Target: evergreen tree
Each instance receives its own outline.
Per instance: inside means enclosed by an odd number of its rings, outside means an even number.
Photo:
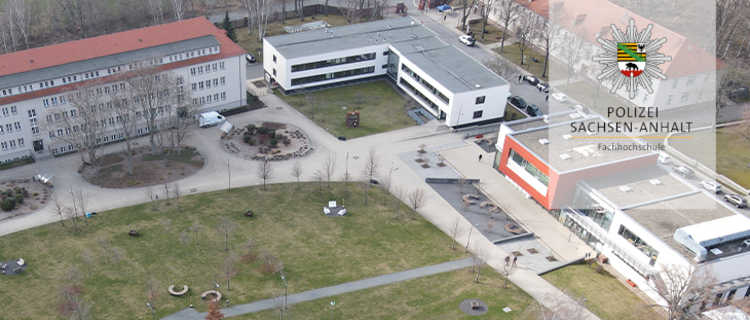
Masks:
[[[226,30],[226,34],[232,41],[236,43],[238,41],[237,38],[236,32],[232,22],[230,21],[229,16],[227,11],[225,11],[225,17],[222,23],[222,29]]]

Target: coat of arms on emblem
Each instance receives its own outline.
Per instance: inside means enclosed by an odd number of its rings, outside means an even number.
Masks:
[[[666,38],[650,40],[652,24],[649,24],[647,28],[638,34],[634,20],[631,19],[625,34],[613,24],[611,25],[613,40],[597,39],[606,52],[594,57],[593,61],[602,63],[606,66],[596,79],[601,80],[610,78],[614,81],[610,92],[614,93],[624,85],[627,87],[630,99],[635,98],[638,87],[642,87],[652,94],[653,90],[649,78],[659,78],[663,80],[667,78],[656,65],[672,60],[671,58],[657,52],[667,40]]]

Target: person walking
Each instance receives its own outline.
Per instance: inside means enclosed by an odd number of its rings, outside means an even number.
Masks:
[[[229,301],[227,298],[226,302],[226,306],[228,309],[229,305]]]
[[[548,101],[549,96],[548,94],[545,98],[545,101]]]
[[[512,265],[515,266],[516,266],[518,257],[517,256],[513,258],[513,262]]]
[[[447,16],[444,16],[443,22],[445,22],[447,18]]]
[[[518,82],[521,83],[522,78],[522,74],[519,74],[518,78]]]
[[[481,153],[478,157],[479,161],[480,163],[481,161],[483,156]]]

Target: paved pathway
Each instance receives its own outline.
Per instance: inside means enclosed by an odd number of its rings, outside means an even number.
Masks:
[[[303,292],[289,295],[288,300],[289,305],[361,290],[390,284],[433,275],[463,269],[472,266],[472,257],[440,264],[403,271],[328,287]],[[226,317],[231,317],[265,310],[272,309],[272,300],[268,299],[247,304],[244,304],[222,309]],[[188,308],[164,318],[162,320],[203,320],[207,313],[199,313],[192,308]]]

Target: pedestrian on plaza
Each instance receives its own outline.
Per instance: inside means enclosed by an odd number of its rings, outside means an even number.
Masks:
[[[549,95],[547,95],[545,99],[545,101],[548,101]]]
[[[517,256],[513,258],[513,266],[516,266],[518,257]]]
[[[155,197],[158,202],[159,198],[158,200],[158,194],[156,194]]]
[[[443,22],[445,22],[447,18],[447,16],[444,16]]]
[[[480,163],[481,161],[483,156],[481,153],[478,157],[479,161]]]
[[[229,301],[227,298],[226,302],[226,306],[228,309],[229,305]]]
[[[522,78],[522,74],[519,74],[518,78],[518,82],[521,83]]]
[[[542,88],[540,87],[538,87],[538,91],[541,93]]]

